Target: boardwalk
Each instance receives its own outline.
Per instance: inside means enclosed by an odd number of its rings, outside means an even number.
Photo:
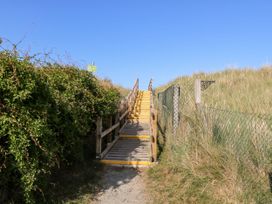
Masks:
[[[151,140],[150,114],[151,96],[151,91],[138,91],[135,103],[126,123],[122,128],[119,133],[119,138],[118,140],[104,157],[101,161],[102,163],[116,165],[125,165],[142,166],[146,166],[150,165],[152,161]]]

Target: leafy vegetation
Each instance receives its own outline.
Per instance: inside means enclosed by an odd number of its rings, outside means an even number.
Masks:
[[[124,98],[128,95],[131,90],[120,85],[116,84],[114,84],[114,87],[118,90],[121,95],[122,98]],[[102,86],[107,87],[112,87],[113,84],[111,80],[106,78],[105,79],[101,79],[99,80]]]
[[[166,124],[166,129],[159,130],[161,146],[163,147],[160,159],[160,163],[149,171],[149,186],[152,190],[156,203],[272,203],[268,174],[272,170],[271,149],[272,112],[271,105],[271,81],[272,71],[271,67],[264,67],[258,70],[245,69],[241,70],[228,70],[218,73],[205,74],[201,73],[179,78],[156,90],[158,92],[163,91],[173,84],[179,84],[181,88],[181,100],[180,105],[181,121],[177,136],[173,138],[171,124]],[[194,102],[194,81],[197,78],[217,81],[202,93],[202,106],[197,109]],[[163,115],[159,120],[170,120],[169,116]],[[203,121],[203,113],[205,116]]]
[[[16,52],[2,51],[0,54],[0,202],[20,202],[33,203],[44,196],[45,189],[49,188],[48,178],[52,172],[61,167],[68,166],[76,162],[80,162],[86,159],[86,151],[90,152],[94,151],[91,141],[95,139],[93,133],[95,126],[94,122],[97,116],[105,116],[115,113],[120,97],[119,91],[112,85],[106,87],[90,73],[72,66],[46,63],[40,67],[36,67],[29,59],[20,57]]]

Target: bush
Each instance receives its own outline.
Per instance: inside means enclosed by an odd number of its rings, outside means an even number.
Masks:
[[[94,122],[97,116],[108,115],[113,113],[116,109],[120,96],[119,92],[113,87],[102,87],[97,79],[90,73],[71,66],[65,66],[57,64],[47,64],[39,68],[35,67],[28,59],[24,59],[7,51],[0,52],[0,173],[0,202],[15,201],[19,202],[34,203],[36,198],[40,196],[47,185],[46,178],[55,168],[64,165],[71,164],[76,161],[83,161],[83,142],[86,137],[89,137],[95,126]]]

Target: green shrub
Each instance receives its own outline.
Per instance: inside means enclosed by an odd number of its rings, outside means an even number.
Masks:
[[[30,61],[19,57],[6,51],[0,53],[0,202],[6,202],[10,201],[19,202],[34,203],[37,197],[40,197],[47,185],[46,178],[55,168],[64,165],[71,164],[76,161],[83,161],[83,143],[87,136],[89,138],[95,127],[94,123],[98,115],[108,115],[113,113],[116,109],[120,96],[119,92],[113,87],[103,87],[95,77],[90,73],[71,66],[64,66],[57,64],[48,64],[40,68],[35,67]]]

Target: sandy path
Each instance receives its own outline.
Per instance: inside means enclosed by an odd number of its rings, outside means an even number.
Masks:
[[[93,202],[96,204],[116,204],[123,203],[144,204],[151,203],[147,196],[143,179],[143,175],[145,170],[137,170],[132,168],[124,167],[125,168],[119,167],[105,167],[103,174],[102,184],[102,189],[100,193],[96,197],[96,201]]]

